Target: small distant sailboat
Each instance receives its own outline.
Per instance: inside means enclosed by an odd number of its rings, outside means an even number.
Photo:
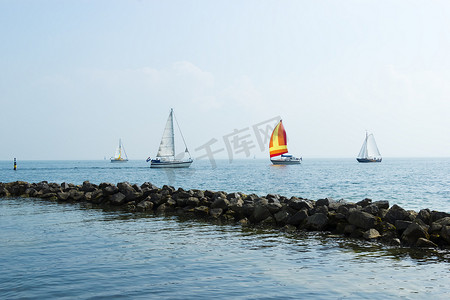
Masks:
[[[126,154],[125,149],[121,141],[121,139],[119,139],[119,145],[115,153],[114,157],[111,157],[110,160],[112,163],[119,162],[127,162],[128,160],[128,158]]]
[[[366,135],[362,146],[357,158],[356,158],[358,162],[362,163],[377,162],[381,162],[382,158],[374,138],[373,134],[369,134],[366,130]]]
[[[288,154],[287,145],[287,141],[286,132],[282,123],[281,119],[273,131],[270,139],[269,148],[270,155],[272,163],[276,165],[283,165],[300,164],[302,159],[303,158],[298,158]],[[279,156],[279,158],[271,158]]]
[[[150,168],[188,168],[192,164],[193,160],[190,155],[180,128],[178,126],[185,148],[185,152],[189,155],[189,159],[179,159],[175,157],[175,150],[174,127],[173,121],[174,119],[174,114],[173,109],[171,109],[163,134],[157,155],[156,154],[156,159],[152,159],[148,158],[147,161],[150,161]]]

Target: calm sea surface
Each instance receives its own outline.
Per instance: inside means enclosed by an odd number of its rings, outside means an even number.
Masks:
[[[80,204],[62,204],[27,198],[0,198],[0,299],[75,299],[127,298],[194,299],[228,298],[237,299],[370,299],[422,299],[429,296],[438,299],[450,299],[450,255],[448,250],[428,251],[395,248],[346,238],[310,233],[285,233],[277,230],[244,228],[240,226],[207,223],[180,218],[93,209]],[[144,161],[131,161],[125,164],[112,164],[107,161],[18,161],[18,170],[14,173],[11,162],[0,161],[0,183],[21,180],[31,182],[39,181],[81,183],[85,180],[95,183],[126,181],[139,184],[149,181],[158,186],[168,184],[176,187],[245,192],[263,195],[270,193],[316,199],[327,197],[357,201],[367,197],[377,200],[388,200],[405,208],[417,210],[424,208],[450,212],[450,159],[385,159],[381,164],[359,164],[353,159],[311,159],[298,166],[272,166],[268,160],[253,160],[217,161],[217,168],[212,169],[208,161],[196,161],[190,169],[170,170],[150,169]]]

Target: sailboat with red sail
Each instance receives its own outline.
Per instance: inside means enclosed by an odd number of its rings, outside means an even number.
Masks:
[[[270,139],[269,148],[271,162],[275,165],[283,165],[300,164],[303,158],[297,158],[292,155],[288,154],[287,143],[287,139],[286,132],[281,119],[273,131]]]

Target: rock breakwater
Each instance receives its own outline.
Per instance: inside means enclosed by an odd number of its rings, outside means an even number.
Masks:
[[[112,207],[133,212],[144,212],[186,214],[196,217],[233,222],[238,222],[243,225],[262,225],[278,227],[290,230],[327,231],[352,237],[383,242],[391,245],[433,248],[448,248],[450,244],[450,214],[446,212],[434,211],[427,208],[418,212],[404,209],[397,205],[390,206],[388,201],[373,201],[367,198],[355,203],[342,200],[325,199],[313,200],[296,197],[289,198],[275,194],[260,196],[254,194],[228,193],[221,191],[199,190],[187,190],[166,185],[160,188],[148,182],[139,185],[121,181],[117,185],[110,183],[93,184],[86,180],[81,186],[63,182],[62,184],[45,182],[33,183],[17,181],[6,183],[0,183],[0,197],[32,197],[61,202],[86,202],[102,207]]]

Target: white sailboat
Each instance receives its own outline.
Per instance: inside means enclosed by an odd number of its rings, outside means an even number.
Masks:
[[[161,141],[158,152],[155,159],[147,159],[150,163],[150,168],[189,168],[193,161],[190,155],[180,128],[178,127],[183,141],[185,146],[185,152],[189,155],[189,159],[179,159],[175,157],[175,147],[174,124],[173,122],[174,118],[174,113],[172,108],[169,115],[167,120]]]
[[[381,162],[382,158],[374,138],[373,134],[369,134],[366,130],[366,135],[362,146],[357,158],[357,161],[361,163],[376,162]]]
[[[117,149],[116,150],[114,157],[111,157],[110,160],[112,163],[119,162],[127,162],[128,160],[128,158],[126,154],[125,149],[121,141],[121,139],[119,139],[119,145]]]

